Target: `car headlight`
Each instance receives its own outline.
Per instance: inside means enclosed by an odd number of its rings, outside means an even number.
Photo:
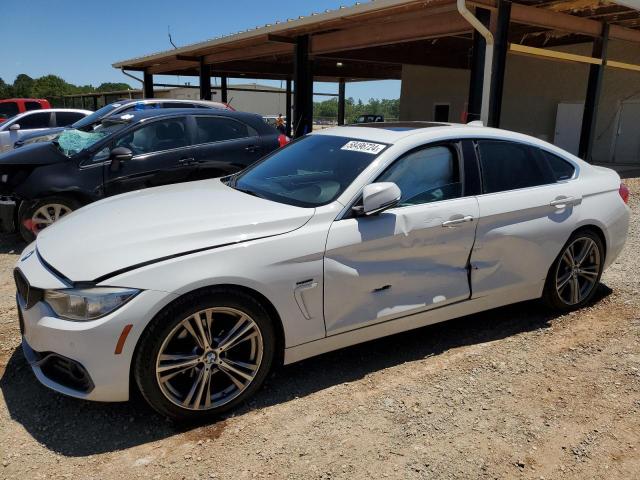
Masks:
[[[139,290],[126,288],[104,287],[95,287],[97,288],[75,289],[45,290],[44,295],[44,300],[54,311],[59,317],[70,320],[79,321],[84,321],[93,320],[108,314],[125,304],[132,298],[139,293]]]

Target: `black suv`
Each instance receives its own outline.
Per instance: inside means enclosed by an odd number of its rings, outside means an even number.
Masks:
[[[48,141],[37,141],[0,155],[0,220],[4,232],[19,230],[25,240],[30,241],[44,228],[66,214],[98,199],[134,190],[167,184],[222,176],[239,171],[285,143],[289,140],[255,114],[213,109],[157,109],[131,112],[105,119],[92,131],[72,129],[64,130]]]

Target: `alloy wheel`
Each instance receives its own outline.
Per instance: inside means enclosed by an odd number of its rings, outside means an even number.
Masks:
[[[179,407],[191,410],[208,410],[222,406],[240,395],[253,381],[259,369],[263,356],[263,340],[262,335],[255,321],[244,312],[229,307],[213,307],[194,313],[177,324],[162,343],[156,362],[156,377],[159,387],[166,398]]]
[[[62,204],[55,203],[51,204],[47,204],[40,207],[32,214],[31,221],[31,229],[35,235],[37,234],[42,230],[55,222],[64,216],[72,212],[71,208]]]
[[[576,305],[588,297],[597,284],[600,272],[601,264],[600,251],[595,241],[588,237],[579,237],[569,244],[563,253],[556,271],[556,288],[559,298],[566,304],[571,306]]]

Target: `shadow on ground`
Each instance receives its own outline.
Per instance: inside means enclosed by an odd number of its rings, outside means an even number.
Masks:
[[[286,402],[297,397],[304,397],[331,386],[360,379],[368,374],[400,364],[438,355],[453,348],[498,340],[520,333],[547,328],[556,315],[546,309],[538,302],[525,302],[388,337],[327,354],[278,369],[255,398],[235,412],[236,416],[252,410]],[[37,382],[18,348],[10,358],[0,382],[0,386],[11,418],[22,425],[39,443],[62,455],[77,457],[119,450],[169,437],[197,427],[176,426],[154,413],[139,399],[126,403],[95,403],[68,398],[46,389]],[[594,301],[599,301],[612,292],[607,286],[601,286]],[[217,438],[224,426],[223,421],[211,427],[213,438]]]

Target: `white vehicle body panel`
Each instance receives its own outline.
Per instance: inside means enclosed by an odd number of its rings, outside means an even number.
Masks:
[[[289,363],[342,347],[507,304],[540,297],[548,269],[573,231],[584,225],[596,226],[603,232],[607,249],[605,267],[613,261],[624,245],[630,213],[618,194],[620,179],[614,171],[594,167],[549,144],[524,135],[478,126],[446,126],[404,131],[365,127],[341,127],[324,130],[312,135],[334,135],[390,145],[332,203],[314,209],[295,207],[250,196],[212,180],[153,188],[106,199],[76,211],[42,232],[36,241],[37,253],[29,255],[34,246],[28,246],[17,265],[33,287],[58,289],[66,285],[61,275],[73,281],[99,280],[98,285],[136,288],[144,291],[121,308],[98,320],[78,324],[55,318],[42,302],[25,311],[25,340],[36,350],[56,351],[85,365],[97,386],[86,398],[97,400],[124,400],[128,399],[129,371],[138,339],[153,317],[174,299],[202,287],[230,285],[249,290],[271,305],[284,334],[284,363]],[[374,217],[343,218],[364,187],[404,152],[431,142],[465,138],[489,138],[511,140],[543,148],[560,156],[576,166],[574,179],[545,186],[390,209]],[[134,325],[121,355],[112,354],[118,336],[128,322]],[[451,229],[441,223],[461,215],[473,219]],[[560,197],[573,197],[571,205],[550,205]],[[35,370],[41,381],[60,391],[64,390],[44,378]]]

